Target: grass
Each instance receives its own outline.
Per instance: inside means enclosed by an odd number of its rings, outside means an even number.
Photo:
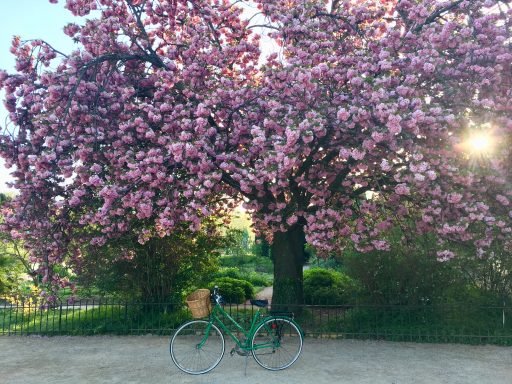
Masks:
[[[0,334],[74,335],[121,334],[145,334],[149,333],[164,334],[169,334],[182,323],[190,318],[190,314],[184,309],[167,310],[161,306],[132,304],[103,304],[99,306],[84,305],[78,306],[64,306],[53,309],[40,309],[32,306],[0,309]]]

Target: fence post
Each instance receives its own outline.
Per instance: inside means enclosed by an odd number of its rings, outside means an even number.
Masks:
[[[59,315],[58,332],[59,336],[61,333],[62,317],[62,301],[60,301]]]
[[[505,328],[506,318],[505,312],[506,306],[506,304],[505,295],[503,295],[503,300],[502,317],[502,324],[503,328]]]
[[[8,329],[8,335],[12,334],[11,333],[12,317],[12,304],[9,311]]]

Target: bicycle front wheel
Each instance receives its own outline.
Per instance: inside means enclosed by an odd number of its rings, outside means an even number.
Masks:
[[[175,333],[171,340],[170,347],[170,353],[173,361],[179,369],[187,373],[196,375],[209,372],[219,364],[225,352],[225,342],[224,337],[218,327],[213,324],[203,320],[195,320],[183,324]]]
[[[297,325],[287,318],[269,318],[262,323],[256,330],[252,339],[252,353],[254,358],[259,365],[269,370],[281,370],[286,368],[293,364],[298,358],[302,350],[303,344],[303,336]]]

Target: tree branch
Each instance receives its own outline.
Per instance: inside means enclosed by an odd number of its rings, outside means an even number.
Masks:
[[[313,17],[318,17],[322,16],[331,18],[336,20],[340,20],[347,24],[352,30],[364,40],[366,40],[366,38],[364,34],[358,26],[357,23],[354,25],[345,17],[330,13],[320,12],[316,12],[315,16]]]
[[[461,3],[465,0],[458,0],[444,7],[440,8],[429,16],[427,18],[423,23],[419,25],[414,28],[414,32],[418,33],[419,32],[423,29],[423,27],[434,22],[437,18],[441,16],[445,13],[455,8]]]

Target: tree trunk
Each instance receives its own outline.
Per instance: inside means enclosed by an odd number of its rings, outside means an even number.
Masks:
[[[306,243],[302,224],[297,224],[289,228],[287,232],[279,232],[275,233],[271,249],[274,262],[274,282],[272,302],[272,310],[277,311],[291,311],[295,313],[300,313],[303,302],[303,266],[305,262],[305,254],[304,247]]]

